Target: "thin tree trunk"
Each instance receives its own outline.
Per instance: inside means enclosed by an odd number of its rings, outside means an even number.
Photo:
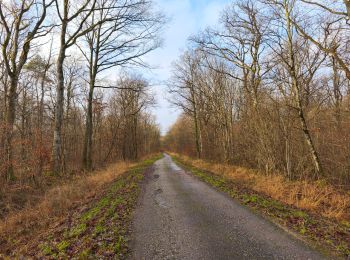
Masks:
[[[54,127],[54,132],[52,152],[52,169],[54,173],[59,174],[62,172],[62,154],[62,127],[63,123],[64,103],[64,75],[63,68],[64,62],[66,55],[66,37],[68,20],[66,19],[68,15],[68,2],[64,1],[64,18],[62,21],[62,25],[60,37],[60,48],[56,66],[57,79],[56,94],[55,120]]]
[[[138,137],[137,139],[138,130],[137,132],[138,126],[138,116],[136,115],[135,114],[134,119],[134,147],[133,156],[136,161],[138,158]]]
[[[90,83],[90,88],[88,98],[88,103],[86,119],[86,125],[84,141],[83,156],[83,165],[84,169],[89,170],[93,169],[92,168],[92,147],[93,127],[93,119],[92,121],[93,114],[92,109],[93,103],[92,105],[93,99],[93,94],[94,84],[95,84],[93,80],[91,80]]]
[[[200,131],[199,127],[198,118],[196,99],[195,94],[193,89],[191,89],[191,93],[193,105],[193,115],[194,119],[195,135],[196,150],[197,154],[197,158],[201,159],[201,150],[200,135]]]
[[[333,56],[332,58],[333,78],[333,90],[335,102],[335,110],[334,112],[338,130],[341,129],[341,96],[339,75],[336,61]]]
[[[196,148],[197,156],[200,160],[201,156],[201,151],[200,138],[198,122],[197,114],[195,111],[194,115],[195,114],[194,118],[195,132],[195,136]]]
[[[126,143],[127,141],[126,136],[127,138],[126,130],[127,126],[126,121],[124,127],[123,132],[122,151],[122,155],[123,161],[126,161]],[[126,120],[124,117],[124,121]]]
[[[286,168],[288,179],[291,180],[293,179],[292,172],[292,168],[291,153],[291,149],[290,138],[287,132],[285,139],[286,144],[285,145],[285,152]]]
[[[27,94],[25,88],[22,93],[23,93],[22,98],[22,105],[21,110],[22,108],[21,119],[21,127],[20,131],[21,135],[21,162],[24,164],[27,156],[26,151],[26,146],[25,142],[27,129],[26,122],[26,116],[27,118],[26,111],[26,104]]]
[[[310,134],[306,120],[304,114],[303,109],[300,105],[300,100],[297,102],[299,103],[298,108],[298,114],[301,124],[303,133],[311,155],[313,160],[317,176],[318,178],[322,171],[320,160],[314,144]]]

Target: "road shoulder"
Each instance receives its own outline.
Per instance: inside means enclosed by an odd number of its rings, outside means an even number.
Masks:
[[[138,198],[141,192],[141,189],[144,178],[151,169],[154,162],[158,160],[161,156],[158,156],[136,164],[123,174],[117,177],[110,185],[105,187],[105,191],[97,195],[85,204],[73,209],[65,219],[58,223],[52,223],[45,232],[34,238],[24,246],[19,248],[10,257],[27,257],[53,259],[69,259],[73,257],[81,259],[91,258],[116,259],[126,259],[130,253],[131,222]]]
[[[172,154],[172,159],[180,166],[185,169],[190,174],[236,200],[241,204],[246,206],[255,213],[267,219],[296,238],[303,241],[312,247],[326,255],[333,258],[337,257],[342,258],[349,257],[350,232],[349,228],[332,220],[324,218],[282,203],[257,192],[241,186],[231,180],[207,171],[192,166],[188,161],[184,162],[180,157]]]

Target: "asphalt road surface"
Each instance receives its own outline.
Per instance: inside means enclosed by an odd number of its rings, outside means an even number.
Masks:
[[[310,259],[324,259],[321,255],[273,224],[261,217],[253,213],[248,209],[226,195],[216,190],[187,173],[175,164],[169,156],[165,155],[163,159],[156,162],[153,170],[148,177],[135,214],[131,259],[204,259]]]

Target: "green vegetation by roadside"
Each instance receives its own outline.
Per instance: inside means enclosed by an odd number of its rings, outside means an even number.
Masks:
[[[324,254],[336,257],[350,257],[350,224],[345,221],[340,222],[317,215],[311,213],[283,203],[279,201],[241,185],[238,185],[235,181],[202,169],[197,168],[190,164],[187,159],[185,163],[179,156],[172,154],[173,160],[178,164],[200,179],[237,200],[242,204],[247,206],[254,211],[266,217],[292,234],[296,235],[320,250]]]
[[[129,252],[128,244],[132,214],[136,204],[141,188],[141,184],[146,172],[150,170],[154,162],[163,156],[158,154],[157,156],[139,163],[130,168],[128,171],[118,177],[110,186],[105,193],[101,194],[98,198],[88,204],[74,210],[62,223],[58,223],[52,227],[38,239],[33,242],[28,241],[29,247],[26,249],[28,256],[43,258],[58,259],[68,259],[72,257],[83,258],[90,257],[95,258],[102,258],[125,259]]]

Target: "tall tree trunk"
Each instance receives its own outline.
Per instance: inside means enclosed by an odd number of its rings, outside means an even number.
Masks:
[[[55,114],[54,135],[53,139],[52,158],[52,168],[53,172],[57,174],[61,173],[62,169],[62,127],[63,123],[64,103],[64,81],[63,64],[65,55],[65,51],[61,48],[57,63],[57,77],[56,96],[57,94],[56,101]]]
[[[63,123],[64,103],[64,74],[63,69],[64,61],[66,57],[66,47],[67,49],[66,41],[66,37],[68,21],[67,19],[68,13],[68,3],[66,0],[64,3],[64,18],[62,21],[62,26],[60,34],[60,48],[56,66],[57,79],[56,92],[55,120],[54,125],[54,131],[52,153],[52,171],[57,174],[61,173],[63,168],[62,159],[63,152],[62,149],[62,127]]]
[[[94,47],[94,40],[89,40],[90,51],[89,64],[89,79],[90,81],[89,86],[88,103],[86,119],[85,134],[84,138],[83,159],[83,168],[89,171],[92,170],[93,162],[92,163],[93,131],[93,98],[95,85],[98,72],[98,66],[100,46],[100,41],[101,31],[102,25],[99,25],[97,31],[96,39],[96,44]]]
[[[285,0],[284,3],[286,23],[287,23],[287,29],[289,60],[289,72],[291,77],[293,90],[296,100],[296,106],[298,113],[298,115],[301,125],[305,140],[307,144],[312,158],[316,173],[316,176],[319,177],[322,171],[320,160],[314,144],[305,118],[302,99],[302,93],[300,84],[298,80],[297,74],[297,67],[295,53],[294,51],[292,25],[290,9],[290,4]]]
[[[6,161],[6,168],[7,180],[12,180],[15,176],[14,177],[13,154],[13,146],[12,142],[13,138],[13,134],[16,112],[17,90],[18,80],[18,76],[14,76],[10,78],[10,86],[8,96],[8,103],[6,121],[6,137],[5,141]]]

